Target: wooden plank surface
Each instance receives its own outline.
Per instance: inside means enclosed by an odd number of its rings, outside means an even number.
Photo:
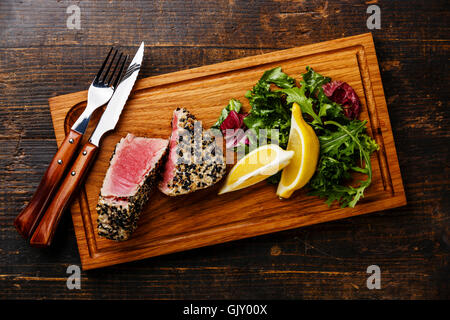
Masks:
[[[82,22],[80,30],[68,30],[65,25],[67,7],[72,2],[24,1],[20,2],[7,0],[0,3],[0,154],[0,290],[2,298],[63,298],[70,299],[93,298],[288,298],[428,299],[449,297],[448,154],[448,122],[449,74],[447,69],[449,48],[448,7],[445,1],[376,1],[382,12],[382,28],[373,32],[387,102],[408,202],[406,207],[214,246],[155,258],[104,269],[82,272],[82,290],[68,290],[65,284],[67,267],[73,264],[80,265],[71,217],[66,216],[58,233],[56,246],[50,250],[37,250],[28,246],[15,232],[12,221],[31,196],[57,147],[47,101],[50,97],[86,89],[108,46],[116,42],[130,47],[144,39],[150,48],[150,63],[141,71],[143,76],[151,76],[366,32],[367,3],[348,1],[299,1],[217,2],[201,1],[186,5],[184,1],[136,2],[131,6],[128,2],[80,1]],[[366,267],[378,263],[382,272],[382,290],[366,289]],[[105,27],[98,30],[98,23],[103,23]]]
[[[116,129],[102,140],[100,151],[78,199],[71,208],[83,269],[91,269],[156,256],[307,225],[315,224],[405,205],[406,201],[372,38],[371,34],[366,34],[260,55],[144,79],[137,83],[126,105]],[[264,182],[243,190],[217,197],[219,183],[213,187],[187,196],[171,198],[154,191],[140,218],[138,229],[128,241],[119,243],[99,237],[96,230],[97,218],[96,207],[100,190],[111,156],[118,141],[129,133],[139,136],[169,138],[171,130],[171,117],[174,109],[180,106],[187,108],[208,128],[215,122],[222,109],[231,98],[237,98],[244,103],[244,108],[250,108],[244,96],[245,92],[253,87],[265,70],[278,66],[292,76],[305,72],[307,64],[323,75],[349,83],[359,95],[363,106],[360,118],[367,120],[369,130],[380,146],[380,151],[372,156],[373,182],[356,208],[341,209],[337,203],[329,208],[323,200],[298,191],[290,200],[280,201],[275,194],[275,187]],[[50,107],[57,140],[60,145],[86,104],[86,91],[50,98]]]

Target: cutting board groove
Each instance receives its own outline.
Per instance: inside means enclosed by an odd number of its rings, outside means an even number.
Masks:
[[[216,64],[138,80],[116,128],[103,139],[98,158],[94,164],[84,186],[71,207],[71,212],[83,269],[91,269],[190,249],[353,216],[405,205],[406,200],[375,51],[371,34],[359,35]],[[373,181],[364,198],[353,208],[341,208],[335,204],[329,207],[320,198],[308,196],[304,190],[297,191],[291,199],[280,201],[275,194],[275,187],[263,182],[249,188],[220,196],[216,196],[220,183],[208,189],[176,198],[169,198],[155,191],[141,216],[138,227],[130,240],[119,243],[98,237],[96,227],[97,214],[95,208],[102,183],[115,144],[129,132],[139,136],[168,138],[171,130],[170,122],[173,109],[180,106],[186,107],[208,128],[215,122],[221,110],[231,98],[239,98],[248,112],[250,107],[244,96],[245,92],[253,86],[265,70],[280,65],[285,72],[297,79],[308,65],[324,75],[347,82],[355,89],[364,106],[360,118],[368,120],[368,130],[380,146],[380,150],[372,156]],[[71,125],[86,106],[87,91],[50,98],[49,103],[57,141],[61,143]],[[98,110],[93,117],[86,136],[92,131],[102,111]]]

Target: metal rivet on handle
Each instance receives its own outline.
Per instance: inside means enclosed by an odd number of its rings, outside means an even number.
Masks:
[[[71,143],[71,144],[75,141],[72,139],[73,138],[69,139],[69,143]]]
[[[57,163],[61,165],[63,162],[60,158],[57,162]]]
[[[71,174],[73,176],[75,176],[76,172],[74,171],[72,171]]]
[[[85,155],[87,154],[87,151],[85,149],[82,154]]]

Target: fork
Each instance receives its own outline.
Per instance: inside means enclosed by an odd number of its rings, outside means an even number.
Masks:
[[[57,188],[81,141],[82,137],[86,130],[91,116],[95,110],[102,106],[110,100],[121,77],[122,68],[118,69],[123,55],[121,52],[116,62],[114,62],[118,53],[117,49],[111,48],[89,88],[86,108],[71,128],[49,165],[39,185],[30,201],[27,205],[15,219],[14,224],[17,230],[24,238],[28,239],[37,225],[46,208],[57,189]],[[112,59],[110,59],[112,53]]]

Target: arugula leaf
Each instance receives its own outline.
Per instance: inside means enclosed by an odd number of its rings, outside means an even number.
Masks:
[[[357,120],[350,123],[345,130],[341,128],[337,131],[327,133],[329,134],[324,134],[318,137],[320,142],[321,153],[325,153],[334,155],[341,151],[340,149],[341,145],[345,144],[349,144],[349,139],[350,135],[356,136],[357,135],[365,130],[365,125],[368,121],[361,121]]]
[[[353,141],[357,145],[362,156],[364,160],[368,177],[366,181],[362,181],[359,187],[355,189],[355,194],[353,200],[348,203],[349,207],[354,207],[359,200],[363,195],[365,189],[370,185],[372,178],[372,173],[370,157],[370,150],[365,149],[358,138],[347,130],[344,126],[334,121],[328,121],[324,124],[331,124],[336,126],[345,132]]]
[[[303,113],[310,115],[314,120],[312,124],[322,125],[322,121],[319,116],[314,110],[313,105],[313,99],[305,97],[305,87],[303,86],[300,88],[296,87],[287,89],[279,90],[287,95],[286,102],[289,104],[296,102],[300,107]]]
[[[372,170],[370,160],[370,154],[378,148],[374,140],[365,133],[366,128],[365,125],[367,121],[353,120],[347,125],[343,125],[335,121],[325,121],[323,125],[332,125],[338,128],[336,131],[327,130],[328,132],[318,137],[321,144],[321,149],[319,163],[315,174],[308,184],[312,190],[311,194],[327,198],[327,203],[330,204],[334,201],[340,202],[343,207],[347,206],[354,207],[363,195],[366,188],[371,184],[372,176]],[[350,171],[354,171],[366,174],[369,177],[364,181],[360,181],[360,185],[357,187],[342,185],[346,181],[351,179]],[[359,160],[361,167],[357,165],[358,157],[354,156],[359,154]],[[362,166],[362,161],[365,165],[364,169]]]
[[[301,88],[296,87],[282,90],[279,90],[286,94],[286,100],[288,104],[295,102],[299,104],[303,113],[307,114],[314,119],[310,123],[314,129],[318,130],[322,129],[323,122],[321,118],[323,117],[336,120],[338,119],[344,122],[348,122],[343,113],[343,108],[338,104],[330,100],[325,94],[323,89],[323,85],[328,83],[332,80],[317,73],[311,68],[308,65],[306,74],[302,74],[302,79],[300,82]]]

